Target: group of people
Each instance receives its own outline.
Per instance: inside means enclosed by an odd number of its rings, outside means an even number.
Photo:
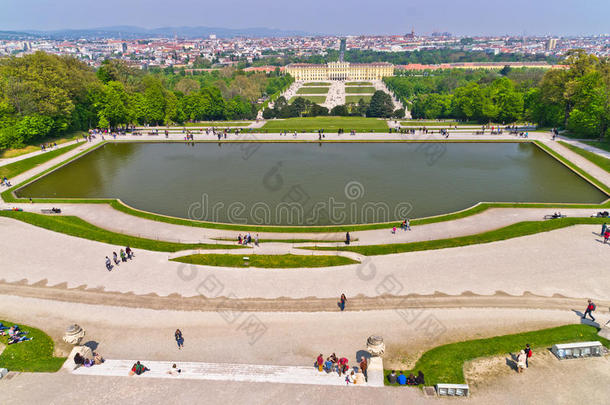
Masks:
[[[252,243],[252,236],[248,233],[242,237],[241,233],[238,236],[238,244],[243,245],[247,245],[251,243]],[[254,242],[255,246],[259,246],[259,238],[258,234],[254,237]]]
[[[0,336],[8,336],[8,340],[7,344],[10,345],[27,341],[32,340],[32,338],[27,336],[27,331],[21,330],[19,326],[15,325],[8,327],[0,323]]]
[[[12,185],[6,176],[5,175],[0,183],[0,185],[4,186],[11,187]]]
[[[114,265],[118,266],[122,262],[127,262],[128,259],[131,260],[136,256],[128,245],[124,250],[120,248],[120,253],[113,252],[113,258],[111,262],[111,260],[107,255],[105,258],[105,264],[108,271],[112,270],[114,266],[113,266],[112,262],[114,262]]]
[[[93,353],[93,358],[90,359],[83,356],[79,353],[76,353],[73,360],[76,365],[81,365],[85,367],[90,367],[94,365],[98,365],[103,363],[105,361],[103,357],[99,354],[97,353]]]
[[[335,372],[340,376],[345,376],[346,384],[365,384],[368,380],[368,360],[363,356],[359,364],[350,372],[349,361],[346,357],[339,357],[334,353],[333,353],[324,360],[323,354],[319,354],[314,365],[318,370],[320,372],[326,372],[327,374]]]
[[[410,220],[411,219],[407,218],[401,222],[400,227],[403,231],[411,230],[410,224]],[[392,231],[393,234],[395,234],[397,229],[396,226],[393,226]]]
[[[399,374],[396,374],[396,370],[392,370],[390,374],[387,377],[389,384],[407,385],[411,385],[415,386],[420,385],[425,385],[425,381],[423,372],[419,371],[416,377],[412,372],[409,376],[405,375],[403,371],[399,371]]]
[[[41,151],[43,152],[47,150],[56,149],[57,147],[57,145],[54,141],[53,143],[43,144],[41,144]]]
[[[522,373],[524,369],[529,367],[529,358],[532,357],[533,353],[531,349],[530,344],[526,344],[525,348],[521,350],[517,356],[517,371],[518,373]]]

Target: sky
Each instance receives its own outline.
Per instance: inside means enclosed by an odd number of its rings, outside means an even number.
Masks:
[[[456,35],[502,35],[506,34],[531,35],[573,35],[610,34],[610,0],[375,0],[127,0],[0,0],[0,30],[45,30],[90,28],[127,25],[149,28],[173,26],[198,26],[234,28],[264,27],[324,34],[350,35],[367,34],[403,34],[414,29],[416,33],[427,34],[435,31],[450,32]]]

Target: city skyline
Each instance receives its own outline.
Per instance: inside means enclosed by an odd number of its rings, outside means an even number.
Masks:
[[[238,0],[229,3],[196,2],[192,0],[175,0],[170,6],[158,0],[145,1],[139,0],[126,2],[117,0],[85,5],[75,0],[63,0],[51,3],[46,0],[33,0],[27,3],[8,0],[0,19],[1,30],[24,31],[46,31],[123,26],[135,26],[149,29],[163,27],[215,27],[232,29],[263,28],[284,31],[299,31],[323,35],[382,35],[403,34],[413,29],[416,33],[447,32],[460,36],[520,35],[533,36],[559,36],[601,35],[610,33],[605,16],[610,15],[610,3],[603,0],[579,2],[571,0],[543,0],[536,2],[518,0],[508,3],[495,0],[465,0],[459,3],[442,0],[429,0],[426,5],[410,0],[383,0],[372,10],[370,3],[363,0],[324,2],[320,0],[311,0],[307,3],[282,3],[281,8],[273,0],[263,0],[256,3]],[[99,18],[118,8],[121,13],[113,13],[111,18]]]

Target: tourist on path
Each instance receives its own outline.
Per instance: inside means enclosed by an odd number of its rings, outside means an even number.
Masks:
[[[182,333],[178,328],[175,332],[175,339],[177,343],[178,349],[182,349],[184,345],[184,339]]]
[[[111,271],[112,267],[112,264],[110,259],[107,255],[106,257],[105,264],[108,271]]]
[[[346,305],[346,301],[347,301],[346,297],[344,293],[342,293],[340,297],[340,302],[338,304],[342,312],[343,311],[344,311]]]
[[[324,359],[322,354],[319,354],[316,361],[317,367],[319,372],[321,372],[323,371],[324,363]]]
[[[349,232],[346,232],[346,240],[345,242],[348,246],[350,243],[350,236]]]
[[[530,367],[529,366],[529,361],[528,361],[530,357],[531,357],[533,353],[531,349],[530,344],[526,344],[524,351],[526,355],[526,368]]]
[[[116,265],[119,265],[120,262],[119,261],[118,256],[116,252],[113,252],[113,260]]]
[[[410,221],[407,217],[407,219],[405,219],[405,230],[409,230],[410,232],[411,228],[410,225]]]
[[[604,244],[608,242],[608,240],[610,237],[610,228],[607,228],[603,235],[604,237]]]
[[[127,257],[131,260],[134,256],[134,254],[132,250],[131,250],[129,246],[126,246],[125,251],[127,255]]]
[[[588,304],[584,313],[582,317],[582,319],[585,319],[587,315],[589,315],[591,319],[591,320],[595,322],[595,319],[592,314],[596,309],[596,306],[589,298],[588,303]]]
[[[523,351],[522,349],[517,357],[517,372],[520,373],[521,373],[526,366],[527,357],[524,350]]]
[[[361,372],[364,374],[365,380],[367,383],[368,381],[368,374],[367,372],[368,364],[367,360],[364,356],[361,360],[360,364],[359,364]]]
[[[606,223],[605,222],[602,226],[602,227],[601,231],[600,236],[603,236],[608,228]]]

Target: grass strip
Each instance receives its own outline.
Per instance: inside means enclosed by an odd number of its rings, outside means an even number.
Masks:
[[[373,87],[365,87],[354,86],[350,87],[346,87],[345,89],[345,93],[348,94],[371,94],[375,93],[376,89]]]
[[[329,87],[303,87],[296,91],[297,96],[298,95],[305,94],[327,94],[329,90]]]
[[[536,353],[540,353],[555,344],[588,341],[599,341],[608,348],[610,342],[597,334],[598,329],[590,325],[578,324],[576,325],[568,325],[535,331],[453,343],[436,347],[424,353],[416,363],[414,369],[403,371],[407,375],[421,371],[425,374],[426,385],[434,385],[440,383],[465,383],[463,369],[466,362],[479,358],[498,356],[505,356],[510,359],[510,354],[516,354],[529,343],[534,353],[532,359],[536,360]],[[387,376],[391,370],[385,370],[385,385],[392,385],[387,382]]]
[[[580,140],[580,142],[584,143],[602,150],[610,152],[610,142],[606,141],[602,141],[588,140],[586,141]]]
[[[170,260],[189,264],[226,267],[242,267],[271,268],[309,268],[326,267],[347,265],[360,263],[357,261],[346,257],[330,255],[319,256],[315,255],[294,255],[290,254],[280,255],[247,255],[248,261],[243,260],[244,255],[232,254],[195,254],[172,259]]]
[[[597,154],[567,143],[560,140],[558,143],[583,157],[607,172],[610,172],[610,159],[604,157]]]
[[[153,251],[172,252],[194,249],[237,249],[243,247],[236,245],[214,244],[187,244],[142,238],[114,232],[103,229],[89,223],[75,216],[64,216],[60,215],[54,216],[31,213],[27,212],[9,211],[0,211],[0,216],[11,218],[53,231],[77,237],[104,243]]]
[[[10,371],[27,372],[56,372],[61,368],[66,359],[63,357],[54,357],[54,342],[47,334],[40,330],[26,325],[17,324],[21,330],[27,332],[26,336],[33,339],[32,340],[10,345],[7,345],[8,341],[8,336],[0,336],[0,342],[6,346],[0,357],[0,368],[5,368]],[[9,327],[17,323],[12,321],[0,320],[4,326]]]
[[[564,218],[544,221],[526,221],[517,223],[498,229],[477,234],[453,238],[404,243],[377,245],[343,246],[304,247],[301,249],[331,251],[349,251],[368,256],[386,255],[391,254],[450,248],[495,242],[554,230],[574,225],[585,224],[602,224],[610,221],[609,219],[599,218]]]
[[[53,150],[34,156],[2,166],[0,166],[0,178],[7,177],[9,180],[18,175],[42,164],[74,149],[81,145],[81,141],[68,146]]]

